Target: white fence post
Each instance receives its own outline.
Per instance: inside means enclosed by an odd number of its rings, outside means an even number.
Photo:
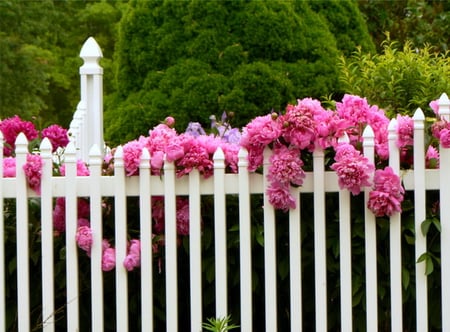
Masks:
[[[450,331],[450,283],[448,282],[450,279],[450,209],[449,205],[450,199],[450,173],[448,170],[450,169],[450,149],[444,148],[441,143],[440,148],[440,202],[441,238],[441,261],[442,313],[442,331]],[[450,118],[450,102],[448,97],[444,92],[439,100],[439,115],[448,122]]]
[[[99,64],[100,59],[103,57],[101,49],[93,37],[89,37],[83,46],[80,52],[80,57],[84,60],[84,64],[80,67],[81,93],[81,102],[86,106],[86,116],[83,120],[83,132],[79,134],[88,139],[82,141],[84,145],[80,147],[83,161],[87,162],[89,149],[94,145],[97,145],[103,154],[104,147],[103,128],[103,69]]]
[[[6,330],[6,303],[4,293],[5,295],[5,282],[6,278],[5,263],[5,234],[4,229],[5,223],[3,211],[4,211],[3,186],[3,181],[0,181],[0,209],[2,210],[2,214],[0,216],[0,330]],[[0,173],[3,178],[3,157],[4,137],[2,132],[0,130]]]

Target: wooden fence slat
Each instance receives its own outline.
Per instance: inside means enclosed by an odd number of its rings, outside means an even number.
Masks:
[[[164,198],[165,214],[165,241],[166,255],[165,259],[166,275],[166,310],[167,332],[174,332],[178,331],[178,297],[177,250],[177,239],[176,214],[175,167],[173,163],[166,160],[164,166],[164,182],[165,194]]]
[[[276,236],[275,211],[272,205],[270,204],[268,195],[264,191],[264,204],[263,208],[264,220],[264,258],[265,280],[265,309],[266,331],[277,332],[277,275],[276,252]],[[264,153],[263,178],[263,187],[268,188],[268,182],[267,178],[269,166],[269,159],[271,152],[269,148],[265,148]]]
[[[365,187],[364,194],[365,216],[365,252],[366,274],[366,310],[367,314],[366,327],[366,332],[374,332],[378,331],[378,306],[377,283],[377,251],[376,228],[376,219],[374,215],[367,207],[367,205],[371,188]],[[365,157],[369,159],[370,162],[374,162],[374,133],[371,127],[368,124],[363,133],[363,147]]]
[[[290,298],[291,320],[291,332],[302,332],[302,282],[301,259],[301,221],[300,200],[300,193],[298,188],[291,188],[291,194],[295,197],[297,209],[289,211],[289,255],[290,277]]]
[[[214,224],[215,254],[216,310],[216,317],[220,318],[228,316],[227,299],[227,252],[226,235],[227,231],[226,224],[226,210],[225,187],[224,172],[225,174],[225,157],[221,148],[219,146],[214,155]]]
[[[41,243],[42,251],[42,323],[44,332],[50,332],[55,331],[54,284],[54,260],[53,237],[52,198],[52,188],[51,184],[53,159],[52,158],[52,147],[48,138],[45,138],[40,145],[41,156],[44,162],[43,166],[41,182],[41,227],[42,239]]]
[[[351,237],[351,220],[350,197],[350,192],[347,190],[343,190],[339,192],[339,237],[340,259],[340,282],[341,290],[340,294],[341,300],[341,331],[353,331],[352,320],[352,298],[353,294],[352,289],[352,263],[351,250],[352,246]]]
[[[200,175],[198,170],[194,168],[189,175],[189,234],[190,280],[191,325],[191,331],[194,332],[201,331],[202,319],[202,273],[201,250],[201,207],[200,184]]]
[[[103,246],[103,233],[101,188],[100,184],[101,174],[102,156],[98,145],[93,145],[89,152],[90,178],[90,209],[91,225],[93,241],[91,253],[91,295],[92,317],[92,331],[104,331],[104,313],[103,290],[103,273],[102,268]]]
[[[421,255],[427,251],[427,238],[422,234],[421,225],[426,217],[426,205],[425,162],[425,154],[424,149],[425,145],[424,136],[424,124],[425,118],[424,114],[419,107],[415,113],[413,118],[414,122],[414,151],[413,155],[414,161],[414,202],[415,234],[415,258],[416,262]],[[415,275],[416,281],[416,331],[428,331],[428,294],[427,277],[425,273],[426,269],[426,262],[416,263],[416,271]]]
[[[315,293],[315,305],[316,327],[316,331],[327,332],[327,319],[323,319],[327,316],[327,277],[326,254],[326,228],[324,176],[324,152],[320,149],[316,149],[313,154],[313,168],[314,172],[313,176],[314,180],[314,239]]]
[[[151,196],[150,165],[150,155],[146,147],[144,148],[141,155],[139,175],[139,197],[140,219],[141,253],[141,282],[141,299],[142,331],[153,331],[153,259],[152,236]]]
[[[77,228],[77,180],[76,149],[74,143],[70,142],[66,148],[65,153],[65,180],[67,184],[65,187],[65,211],[66,233],[66,264],[67,296],[67,330],[71,332],[79,331],[79,282],[78,259],[78,248],[75,240]]]
[[[450,205],[447,203],[450,202],[450,173],[450,149],[444,147],[440,143],[440,203],[441,237],[441,251],[440,255],[441,259],[442,301],[442,331],[450,331],[450,302],[450,283],[448,282],[450,279]],[[443,93],[439,99],[439,114],[446,122],[450,121],[450,101],[447,94]]]
[[[240,282],[241,318],[241,322],[240,326],[242,331],[252,331],[253,329],[252,319],[253,315],[252,304],[252,279],[251,232],[251,211],[249,185],[248,161],[247,158],[248,154],[245,149],[240,149],[238,156],[239,158],[238,164],[239,170],[238,176],[239,186],[239,230],[240,252]]]
[[[6,296],[5,287],[6,274],[5,267],[5,223],[4,216],[3,212],[0,216],[0,329],[6,330],[6,301],[5,294]],[[3,157],[4,137],[2,132],[0,130],[0,175],[3,180]],[[3,181],[0,181],[0,207],[1,211],[4,211],[4,204],[3,187],[4,189]]]
[[[128,243],[127,234],[127,213],[125,185],[125,174],[123,156],[123,148],[119,145],[114,155],[114,172],[115,188],[114,203],[115,225],[116,268],[115,270],[116,284],[116,327],[117,331],[128,332],[128,273],[123,264],[123,262],[127,254],[127,247]]]
[[[29,259],[28,204],[28,198],[26,177],[23,168],[26,161],[26,156],[28,152],[28,142],[24,134],[20,133],[16,140],[16,168],[17,190],[16,206],[17,222],[16,230],[17,234],[17,239],[22,239],[17,242],[17,276],[18,316],[18,328],[19,332],[30,332],[30,297],[29,270]]]
[[[403,331],[403,308],[402,293],[403,289],[402,284],[402,254],[401,241],[402,237],[401,230],[401,217],[400,213],[396,213],[390,217],[390,279],[391,301],[391,327],[392,331]],[[392,119],[388,127],[389,161],[389,165],[393,170],[395,174],[399,174],[400,170],[400,159],[399,150],[397,147],[397,119]]]

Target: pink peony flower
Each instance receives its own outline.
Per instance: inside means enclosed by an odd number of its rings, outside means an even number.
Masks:
[[[173,128],[175,124],[175,119],[171,116],[169,116],[165,118],[164,122],[168,127]]]
[[[278,139],[282,132],[282,123],[276,119],[274,120],[271,114],[264,116],[259,116],[254,119],[248,124],[243,128],[243,133],[240,142],[240,144],[248,149],[252,146],[265,146]]]
[[[139,267],[140,265],[140,252],[141,250],[140,241],[136,239],[132,239],[129,244],[128,253],[123,262],[124,266],[128,271],[132,271],[135,267]]]
[[[90,172],[88,167],[87,167],[86,163],[81,160],[77,160],[77,165],[76,163],[77,171],[77,176],[89,176]],[[62,164],[59,169],[61,175],[64,176],[65,176],[66,172],[65,173],[66,165],[64,164]]]
[[[392,167],[387,167],[383,170],[376,170],[374,178],[374,187],[369,195],[368,208],[378,217],[385,215],[390,216],[397,212],[401,212],[401,202],[403,201],[404,189],[401,184],[400,177],[394,173]]]
[[[291,183],[295,185],[301,186],[305,177],[305,174],[303,170],[303,161],[301,160],[300,151],[296,148],[292,148],[290,149],[284,145],[278,145],[274,150],[274,152],[270,158],[270,164],[268,177],[269,181],[274,182],[279,182],[285,184],[289,184]]]
[[[184,236],[189,235],[189,200],[185,198],[177,198],[176,203],[176,213],[177,233],[178,235],[182,235]]]
[[[92,231],[90,227],[88,226],[80,226],[77,231],[76,233],[76,237],[75,239],[79,248],[80,248],[86,252],[89,257],[90,255],[93,242]]]
[[[293,209],[297,206],[294,197],[290,193],[289,189],[289,185],[284,185],[278,182],[276,182],[271,184],[271,185],[267,190],[267,194],[269,198],[269,202],[273,205],[275,209],[279,209],[285,211],[287,211],[292,208]]]
[[[34,124],[28,121],[23,121],[19,116],[15,115],[14,117],[8,118],[0,121],[0,130],[3,134],[5,142],[4,151],[3,150],[4,156],[11,156],[14,151],[15,147],[15,141],[18,135],[22,132],[24,133],[28,141],[31,141],[38,138],[38,132],[35,128]]]
[[[431,145],[429,145],[426,154],[426,167],[430,169],[435,169],[439,168],[439,159],[440,161],[439,151]]]
[[[26,162],[23,166],[24,171],[26,176],[28,185],[35,191],[40,195],[40,189],[42,174],[43,161],[40,155],[31,154],[27,154],[27,158]]]
[[[439,100],[433,100],[435,101],[431,101],[429,104],[430,107],[437,116],[439,113]]]
[[[68,131],[60,126],[56,124],[54,124],[42,130],[41,133],[42,138],[43,138],[47,137],[50,141],[52,145],[52,151],[54,152],[59,148],[65,148],[69,142]]]
[[[144,145],[143,141],[139,140],[135,140],[127,143],[123,146],[123,154],[125,170],[127,176],[137,175],[139,171],[140,160],[142,152]]]
[[[110,271],[114,269],[116,262],[115,253],[115,249],[111,247],[107,247],[103,252],[102,259],[102,270],[105,271]]]
[[[358,195],[361,191],[363,187],[371,185],[370,178],[375,168],[373,164],[350,144],[348,143],[338,144],[336,149],[335,162],[331,167],[337,174],[338,178],[338,182],[341,189],[347,189],[354,195]]]
[[[450,129],[446,128],[440,131],[440,142],[443,148],[450,148]]]
[[[408,116],[397,115],[397,128],[396,130],[398,135],[397,144],[398,147],[401,148],[411,145],[413,145],[414,125],[414,122],[412,118]]]
[[[13,157],[7,157],[3,159],[3,177],[16,177],[16,159]]]
[[[200,144],[197,140],[190,140],[191,145],[185,148],[186,152],[184,156],[176,162],[177,170],[177,177],[180,177],[191,172],[193,168],[197,168],[202,175],[206,178],[210,177],[213,173],[213,162],[210,157],[205,147]]]

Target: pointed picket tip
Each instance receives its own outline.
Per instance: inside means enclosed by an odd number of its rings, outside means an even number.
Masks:
[[[390,120],[388,127],[388,131],[395,131],[397,127],[397,119],[394,118]]]
[[[47,155],[51,154],[52,148],[53,148],[51,143],[48,137],[45,137],[42,141],[40,145],[41,154],[43,155]]]
[[[363,132],[363,137],[366,138],[374,138],[374,132],[370,125],[367,125]]]
[[[115,150],[114,156],[115,160],[116,158],[118,159],[122,159],[123,157],[123,149],[122,145],[119,145]]]
[[[438,101],[439,106],[444,105],[450,105],[450,101],[446,93],[443,93],[440,97]]]
[[[349,143],[350,141],[350,140],[347,133],[345,131],[344,134],[338,139],[338,143]]]
[[[86,61],[87,58],[98,58],[98,59],[103,57],[103,55],[100,47],[96,41],[93,37],[89,37],[83,45],[80,52],[80,57],[84,59]]]
[[[425,116],[421,108],[419,106],[415,112],[413,116],[413,120],[416,121],[423,121],[425,120]]]
[[[213,156],[213,160],[224,160],[225,158],[224,152],[223,151],[221,147],[218,147]]]

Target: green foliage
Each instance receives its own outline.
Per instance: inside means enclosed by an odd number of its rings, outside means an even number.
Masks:
[[[240,327],[237,325],[231,324],[231,317],[229,314],[229,316],[222,318],[211,318],[207,319],[207,322],[202,324],[202,328],[206,330],[206,331],[219,332],[226,332]]]
[[[282,110],[289,103],[294,103],[296,99],[308,96],[316,98],[341,91],[338,84],[337,64],[339,55],[360,43],[369,50],[373,49],[357,7],[352,1],[333,2],[331,8],[324,3],[301,1],[136,1],[131,2],[120,24],[117,46],[117,92],[108,98],[113,100],[105,109],[105,133],[107,140],[116,144],[123,143],[130,133],[128,128],[133,127],[131,134],[135,137],[145,133],[159,121],[169,114],[177,119],[176,128],[183,131],[190,120],[205,124],[211,114],[219,115],[224,111],[234,111],[236,127],[244,125],[252,118],[276,110]],[[339,17],[331,21],[333,9],[339,9]],[[120,124],[128,124],[124,131]],[[337,46],[337,37],[341,45]]]
[[[369,32],[378,47],[385,38],[385,34],[389,33],[393,39],[398,40],[402,45],[407,41],[412,42],[413,46],[421,48],[428,45],[436,52],[445,52],[449,49],[450,25],[448,18],[450,14],[450,2],[443,0],[397,0],[393,1],[377,0],[357,0],[359,7],[365,18]]]
[[[450,91],[450,82],[448,78],[450,74],[450,60],[447,53],[443,54],[432,53],[429,47],[414,49],[408,41],[401,50],[397,43],[387,39],[383,44],[383,54],[366,54],[359,49],[349,58],[341,57],[340,70],[340,79],[345,92],[366,97],[370,104],[375,104],[384,109],[391,118],[397,113],[412,115],[418,107],[422,108],[426,115],[435,116],[428,105],[430,101],[437,99],[444,92]]]

